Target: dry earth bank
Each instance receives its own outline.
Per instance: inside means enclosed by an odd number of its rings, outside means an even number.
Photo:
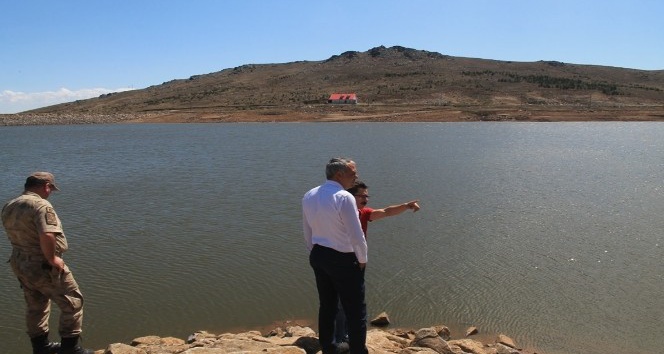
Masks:
[[[364,122],[453,122],[498,121],[547,122],[572,121],[664,121],[664,107],[597,108],[593,109],[574,107],[434,107],[410,105],[406,106],[361,105],[350,106],[311,105],[298,107],[276,107],[240,110],[183,109],[144,113],[100,114],[88,113],[25,113],[0,115],[0,126],[37,125],[100,124],[123,123],[220,123],[243,122],[345,122],[349,121]]]

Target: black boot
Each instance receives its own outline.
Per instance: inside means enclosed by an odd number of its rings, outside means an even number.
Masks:
[[[79,336],[74,337],[62,338],[61,346],[60,351],[56,352],[59,354],[94,354],[94,351],[83,348],[78,345]]]
[[[56,354],[60,348],[60,343],[54,342],[48,342],[48,333],[42,335],[37,337],[31,338],[32,348],[33,346],[33,354]]]

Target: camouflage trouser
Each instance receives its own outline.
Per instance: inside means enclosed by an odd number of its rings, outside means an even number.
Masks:
[[[81,334],[83,313],[83,297],[75,280],[69,269],[65,264],[64,272],[60,273],[45,262],[38,259],[13,255],[10,260],[11,266],[22,287],[27,307],[26,313],[27,333],[32,338],[36,337],[49,332],[49,320],[51,300],[57,304],[60,310],[59,333],[61,337],[73,337]]]

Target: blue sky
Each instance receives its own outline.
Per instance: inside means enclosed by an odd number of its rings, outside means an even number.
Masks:
[[[349,50],[364,51],[377,46],[401,46],[455,56],[516,61],[556,60],[568,63],[603,65],[648,70],[664,70],[664,2],[660,0],[415,0],[318,1],[314,0],[123,0],[110,1],[80,0],[52,1],[44,0],[4,0],[0,11],[0,113],[13,113],[43,106],[97,96],[103,93],[147,87],[171,80],[209,73],[246,64],[281,63],[303,60],[318,61]]]

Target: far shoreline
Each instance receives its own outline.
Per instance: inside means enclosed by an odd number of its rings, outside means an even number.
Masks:
[[[664,121],[664,105],[656,106],[604,107],[559,106],[470,106],[458,107],[450,106],[388,105],[359,105],[315,105],[288,107],[254,107],[245,109],[225,108],[162,109],[158,111],[113,113],[81,112],[51,112],[45,113],[33,111],[11,114],[0,114],[0,126],[62,125],[131,123],[135,124],[164,123],[306,123],[315,122],[329,123],[340,122],[422,123],[443,122],[649,122]]]

